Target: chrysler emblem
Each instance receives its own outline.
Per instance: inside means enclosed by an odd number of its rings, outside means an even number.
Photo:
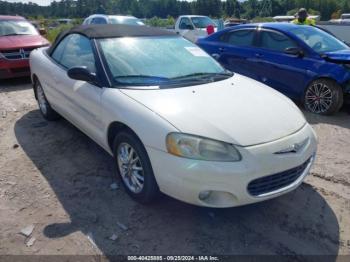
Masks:
[[[20,54],[23,60],[24,58],[25,60],[26,56],[25,52],[23,48],[20,49]]]
[[[308,138],[303,141],[299,143],[296,143],[292,145],[287,148],[277,152],[274,154],[282,154],[293,153],[297,153],[306,146],[306,145],[309,141],[309,138]]]

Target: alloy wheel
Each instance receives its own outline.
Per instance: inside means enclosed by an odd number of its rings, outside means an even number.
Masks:
[[[37,96],[38,102],[39,107],[43,114],[46,115],[48,111],[48,107],[45,95],[43,90],[40,84],[38,83],[36,88],[37,92]]]
[[[125,185],[127,186],[130,191],[137,194],[141,192],[144,186],[144,172],[140,158],[136,151],[132,146],[127,143],[121,143],[118,148],[117,153],[117,159],[119,171],[123,180]]]
[[[305,97],[305,104],[306,106],[311,112],[316,113],[322,113],[327,112],[332,105],[333,101],[333,95],[332,91],[327,84],[320,82],[321,83],[316,83],[312,85],[307,89]]]

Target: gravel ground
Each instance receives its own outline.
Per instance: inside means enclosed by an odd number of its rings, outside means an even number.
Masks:
[[[229,254],[328,255],[328,261],[335,261],[338,255],[350,255],[350,116],[345,110],[332,117],[317,116],[305,113],[307,118],[317,132],[319,139],[318,157],[315,166],[303,185],[293,192],[276,199],[253,205],[228,209],[210,209],[191,206],[164,196],[156,203],[150,206],[143,206],[131,200],[122,188],[112,190],[110,186],[115,181],[112,175],[114,167],[113,159],[91,140],[65,120],[50,123],[43,120],[37,108],[29,80],[0,81],[0,255],[44,254],[49,255],[92,255],[92,260],[102,254],[107,258],[114,255],[137,254],[151,255],[162,254]],[[30,225],[35,225],[30,237],[26,237],[19,232]],[[116,240],[109,239],[115,234]]]

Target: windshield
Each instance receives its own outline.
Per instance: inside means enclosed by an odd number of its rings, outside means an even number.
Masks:
[[[341,16],[341,19],[350,19],[350,14],[346,14],[345,16],[345,14]]]
[[[192,17],[191,19],[193,23],[196,28],[202,28],[200,29],[206,28],[210,25],[212,25],[216,27],[216,24],[208,17]]]
[[[130,17],[124,17],[120,18],[114,17],[110,17],[109,20],[111,24],[118,24],[135,25],[145,25],[141,20],[136,18]]]
[[[224,69],[211,57],[200,48],[188,41],[180,37],[126,37],[122,38],[103,39],[99,40],[100,46],[115,84],[144,86],[185,85],[190,83],[197,84],[225,79],[233,75]]]
[[[0,36],[20,35],[38,35],[38,32],[33,25],[26,21],[20,20],[0,20]]]
[[[350,48],[344,43],[333,36],[324,31],[314,27],[308,26],[301,26],[299,27],[290,31],[293,33],[302,40],[310,47],[316,52],[321,54],[327,52],[333,52],[342,50]]]

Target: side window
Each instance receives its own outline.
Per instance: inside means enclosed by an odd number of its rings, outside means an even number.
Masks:
[[[58,45],[55,49],[51,56],[56,62],[60,63],[60,61],[61,59],[66,46],[69,39],[69,35],[68,37],[65,37]]]
[[[274,32],[268,31],[261,31],[260,33],[261,43],[261,47],[263,48],[272,50],[282,52],[287,48],[293,47],[297,47],[296,43],[290,39],[290,38],[285,35],[281,33]]]
[[[194,29],[193,28],[193,26],[190,21],[189,18],[182,18],[180,21],[179,29],[184,30]]]
[[[94,24],[107,24],[107,22],[105,18],[100,17],[97,17],[93,18],[91,23]]]
[[[89,39],[79,34],[71,34],[64,39],[55,50],[52,57],[54,59],[60,64],[66,68],[69,69],[73,67],[86,66],[90,72],[96,72],[95,61],[90,41]],[[54,56],[56,51],[62,48],[60,57],[56,58]]]
[[[249,47],[254,45],[253,42],[254,42],[255,30],[238,30],[229,33],[225,35],[224,40],[226,42],[229,44],[237,46],[244,46]]]
[[[91,18],[87,18],[84,22],[83,24],[85,25],[89,25],[91,22]]]

